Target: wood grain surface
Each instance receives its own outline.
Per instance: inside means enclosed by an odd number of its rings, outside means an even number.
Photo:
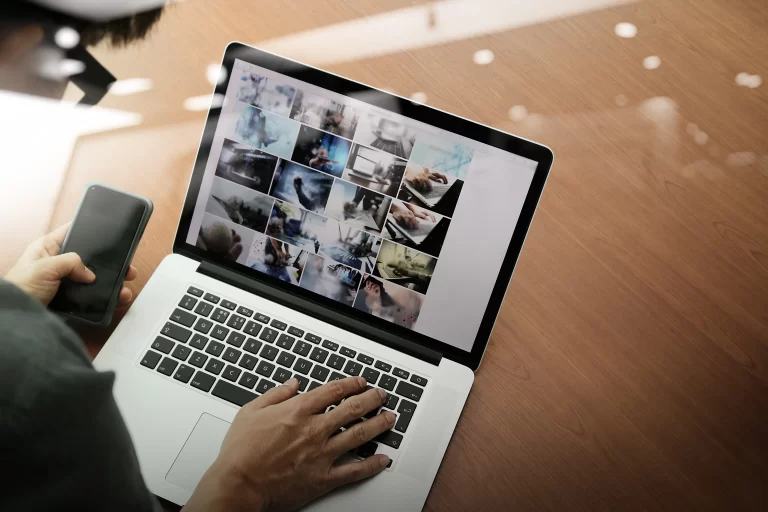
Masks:
[[[153,90],[131,96],[108,96],[102,105],[144,116],[137,127],[83,136],[77,141],[49,226],[69,220],[87,181],[99,180],[152,198],[156,209],[134,261],[141,273],[133,288],[138,292],[170,248],[206,113],[184,110],[184,98],[211,93],[205,66],[217,62],[230,39],[256,44],[403,95],[426,93],[426,103],[551,146],[556,161],[475,384],[425,507],[431,511],[500,510],[768,510],[768,85],[757,82],[768,79],[768,11],[765,0],[540,1],[476,0],[476,14],[457,24],[451,14],[467,7],[468,1],[355,0],[187,1],[172,5],[149,40],[128,49],[98,48],[95,55],[119,78],[147,77],[155,81]],[[613,28],[624,21],[639,29],[635,38],[619,38]],[[474,52],[490,48],[496,57],[488,66],[473,63]],[[84,333],[94,353],[108,335],[102,331]],[[662,66],[646,70],[644,58],[658,55]],[[5,251],[1,262],[5,271],[18,254]],[[34,204],[34,186],[19,192]]]

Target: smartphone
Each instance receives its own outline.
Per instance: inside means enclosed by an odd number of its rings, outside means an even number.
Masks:
[[[61,253],[73,252],[78,254],[86,266],[96,274],[94,283],[83,284],[64,279],[49,308],[69,318],[104,327],[110,323],[126,273],[153,209],[151,200],[97,183],[88,185],[61,248]]]

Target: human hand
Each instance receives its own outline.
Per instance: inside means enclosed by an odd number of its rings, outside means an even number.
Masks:
[[[58,290],[62,279],[66,278],[78,283],[92,283],[96,277],[92,271],[85,267],[79,255],[72,253],[60,254],[62,244],[71,223],[67,223],[48,234],[34,241],[26,250],[5,278],[45,305],[49,304]],[[124,285],[119,294],[118,307],[126,305],[131,302],[134,293]],[[135,280],[138,274],[136,267],[130,266],[126,274],[125,281]]]
[[[439,172],[426,170],[426,173],[428,178],[433,181],[438,182],[445,184],[449,183],[448,182],[447,177],[443,174]]]
[[[415,217],[420,219],[429,220],[434,223],[436,219],[432,213],[426,210],[418,208],[413,205],[406,203],[404,203],[405,208],[411,212]]]
[[[339,457],[391,428],[395,421],[395,413],[385,412],[334,435],[343,426],[384,404],[386,393],[379,389],[366,390],[366,382],[361,376],[332,382],[296,397],[298,382],[293,378],[240,408],[223,442],[217,459],[205,474],[184,508],[187,512],[248,510],[253,511],[294,510],[337,487],[373,476],[385,469],[390,459],[384,455],[375,455],[362,461],[339,464],[334,463]],[[336,408],[324,414],[317,414],[346,397],[350,397]]]
[[[417,228],[419,225],[419,221],[410,210],[406,209],[400,209],[392,213],[393,217],[399,225],[411,229]]]

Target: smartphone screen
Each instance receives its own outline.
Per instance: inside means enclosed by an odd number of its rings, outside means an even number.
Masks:
[[[110,301],[117,286],[123,282],[125,265],[130,253],[148,204],[138,198],[96,185],[92,185],[88,188],[62,248],[62,253],[75,252],[80,256],[86,266],[95,273],[96,279],[93,283],[87,284],[76,283],[65,279],[51,304],[52,309],[79,317],[92,322],[100,322],[109,311]]]

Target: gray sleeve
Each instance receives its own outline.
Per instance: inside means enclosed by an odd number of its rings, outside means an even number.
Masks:
[[[96,372],[76,334],[34,300],[9,283],[0,280],[0,437],[2,474],[0,489],[4,510],[77,510],[148,511],[159,510],[158,503],[145,486],[131,440],[112,395],[113,372]]]

